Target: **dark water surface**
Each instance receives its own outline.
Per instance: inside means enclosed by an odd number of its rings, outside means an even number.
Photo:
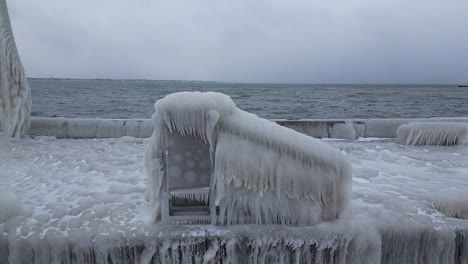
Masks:
[[[33,106],[32,115],[46,117],[90,117],[113,118],[150,118],[154,111],[154,102],[170,93],[182,91],[215,91],[224,93],[232,97],[238,107],[265,118],[274,119],[346,118],[405,118],[428,117],[455,117],[468,116],[468,88],[462,88],[455,85],[354,85],[288,84],[253,84],[202,82],[170,81],[103,80],[68,80],[46,79],[31,79],[30,84],[32,91]]]

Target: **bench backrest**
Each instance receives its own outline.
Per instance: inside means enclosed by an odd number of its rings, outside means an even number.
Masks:
[[[187,135],[183,136],[179,133],[174,131],[172,133],[168,133],[168,143],[167,150],[168,152],[166,161],[168,186],[169,190],[182,189],[189,189],[209,187],[210,183],[210,179],[212,171],[212,167],[209,155],[209,145],[202,140],[193,136]]]

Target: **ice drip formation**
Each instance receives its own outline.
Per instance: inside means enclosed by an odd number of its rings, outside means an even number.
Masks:
[[[31,108],[31,98],[29,85],[22,65],[20,59],[13,34],[7,9],[6,0],[0,0],[0,131],[12,137],[23,137],[27,133],[29,126],[29,120]]]

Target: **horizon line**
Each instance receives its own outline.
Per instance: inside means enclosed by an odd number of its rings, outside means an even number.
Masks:
[[[134,78],[82,78],[60,77],[27,77],[27,79],[36,80],[75,80],[82,81],[86,80],[103,81],[144,81],[167,82],[190,82],[209,83],[250,84],[270,84],[279,85],[283,84],[300,85],[305,85],[303,84],[312,85],[441,85],[448,86],[453,85],[464,86],[467,84],[461,83],[380,83],[366,82],[360,83],[352,82],[348,83],[340,82],[322,82],[324,83],[316,82],[253,82],[231,81],[204,80],[187,80],[165,79],[156,79]]]

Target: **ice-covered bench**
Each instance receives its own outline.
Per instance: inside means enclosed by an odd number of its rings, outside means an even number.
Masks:
[[[399,144],[410,145],[443,145],[447,146],[468,144],[468,123],[462,122],[413,122],[408,124],[402,125],[397,129],[397,141]]]
[[[345,156],[339,151],[320,141],[240,110],[228,96],[218,93],[183,92],[169,95],[155,103],[156,112],[153,116],[154,130],[146,151],[146,167],[148,175],[148,185],[147,194],[153,214],[153,219],[171,223],[200,223],[206,221],[209,212],[211,224],[241,224],[245,223],[297,225],[312,225],[324,220],[336,219],[346,208],[351,190],[351,166]]]

